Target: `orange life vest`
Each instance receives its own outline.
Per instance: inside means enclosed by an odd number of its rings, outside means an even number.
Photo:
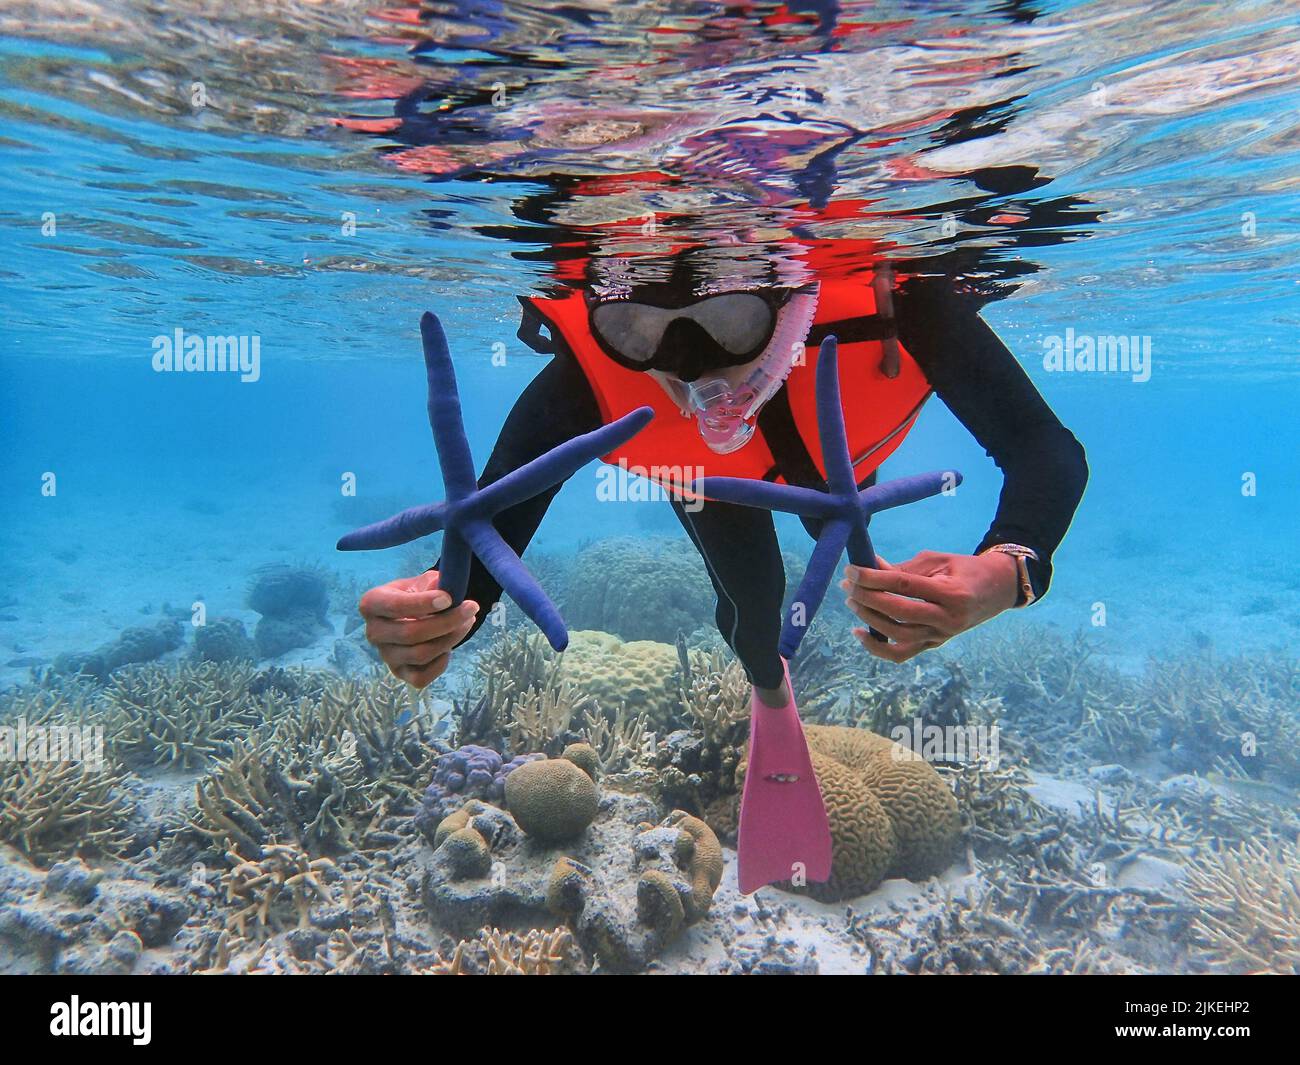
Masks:
[[[592,334],[588,304],[582,292],[573,290],[557,298],[530,297],[525,301],[578,361],[592,387],[605,424],[645,405],[655,409],[656,419],[627,443],[602,459],[672,488],[699,475],[805,482],[811,477],[799,475],[799,466],[825,480],[816,415],[815,379],[820,339],[832,333],[839,338],[839,373],[848,442],[859,484],[895,450],[913,424],[931,389],[919,366],[899,343],[897,374],[888,376],[883,367],[884,349],[880,339],[852,339],[880,335],[875,296],[868,275],[850,279],[821,281],[818,305],[802,362],[794,367],[781,390],[758,415],[757,430],[746,444],[730,454],[716,454],[701,439],[694,418],[686,417],[651,375],[628,369],[606,355]],[[773,439],[777,417],[765,417],[768,408],[787,403],[801,463],[791,458],[791,441]]]

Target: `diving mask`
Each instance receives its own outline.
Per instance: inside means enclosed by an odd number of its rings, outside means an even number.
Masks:
[[[607,354],[626,367],[651,373],[686,416],[695,418],[702,440],[716,453],[725,454],[738,450],[753,436],[755,416],[780,387],[802,355],[817,306],[818,286],[814,284],[803,289],[729,293],[708,297],[683,307],[663,308],[629,300],[597,304],[591,314],[593,333]]]

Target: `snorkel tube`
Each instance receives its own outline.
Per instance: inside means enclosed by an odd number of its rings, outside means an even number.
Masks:
[[[804,342],[810,331],[818,304],[818,285],[815,283],[794,293],[780,310],[772,337],[763,352],[749,364],[747,373],[737,382],[725,372],[703,376],[689,383],[668,374],[651,371],[685,416],[695,418],[701,439],[716,454],[729,454],[744,446],[754,434],[757,413],[779,389],[795,366],[804,359]]]

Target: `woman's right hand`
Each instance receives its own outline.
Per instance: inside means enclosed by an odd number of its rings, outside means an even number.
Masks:
[[[478,603],[468,600],[452,608],[449,594],[437,588],[438,572],[430,570],[415,577],[398,579],[371,589],[361,597],[359,610],[366,623],[365,636],[395,676],[418,688],[424,688],[446,670],[452,650],[470,631],[479,610]]]

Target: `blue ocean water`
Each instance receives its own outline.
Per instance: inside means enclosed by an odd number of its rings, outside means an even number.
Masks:
[[[452,337],[471,443],[482,463],[513,401],[544,361],[515,340],[516,301],[546,282],[546,266],[518,256],[548,248],[541,224],[515,222],[506,241],[498,232],[547,185],[544,176],[431,176],[395,165],[374,136],[330,125],[332,116],[359,114],[342,78],[331,96],[319,63],[298,56],[305,85],[259,101],[255,79],[236,107],[236,53],[211,58],[229,65],[208,109],[186,107],[184,71],[149,76],[125,51],[53,22],[5,41],[2,56],[6,316],[3,341],[4,659],[27,665],[111,634],[162,601],[237,613],[250,568],[276,558],[320,562],[368,582],[395,576],[391,558],[337,556],[341,478],[355,474],[358,501],[422,503],[442,495],[424,414],[416,320],[425,308],[439,312]],[[913,208],[881,226],[905,247],[928,203],[960,202],[975,163],[1034,166],[1047,181],[1032,190],[983,198],[982,206],[1021,212],[1068,199],[1070,209],[1020,242],[991,240],[1001,261],[1032,266],[1017,291],[984,313],[1088,453],[1093,479],[1072,531],[1057,555],[1057,582],[1035,617],[1089,632],[1108,653],[1132,662],[1206,634],[1222,650],[1296,645],[1300,578],[1287,548],[1297,520],[1295,328],[1298,320],[1295,67],[1296,31],[1269,5],[1243,5],[1240,18],[1210,17],[1202,5],[1034,5],[1034,20],[1000,23],[990,8],[925,16],[901,4],[913,28],[886,34],[882,49],[913,42],[912,89],[927,93],[953,55],[924,43],[967,17],[970,54],[1016,50],[1024,95],[993,94],[989,125],[935,152],[942,113],[892,151],[928,168],[912,181],[852,180],[885,203]],[[968,478],[955,498],[933,500],[876,522],[880,553],[897,560],[923,549],[968,550],[987,527],[1000,485],[999,472],[937,401],[884,471],[890,475],[954,465]],[[662,502],[596,506],[590,470],[573,479],[539,533],[535,549],[564,554],[591,538],[648,530],[680,535]],[[199,336],[256,336],[261,375],[155,373],[153,339],[180,329]],[[1124,373],[1052,373],[1043,363],[1048,343],[1066,335],[1148,337],[1149,380]],[[399,64],[406,51],[369,22],[320,43],[321,53]],[[445,89],[479,54],[426,52],[420,69]],[[731,93],[771,75],[730,63]],[[877,168],[892,152],[875,148],[854,165]],[[250,130],[258,104],[277,133]],[[783,525],[788,547],[803,551],[801,533]],[[927,158],[958,153],[951,174]],[[611,54],[626,28],[610,20]],[[546,103],[564,86],[537,86]],[[886,91],[906,101],[905,81]]]

